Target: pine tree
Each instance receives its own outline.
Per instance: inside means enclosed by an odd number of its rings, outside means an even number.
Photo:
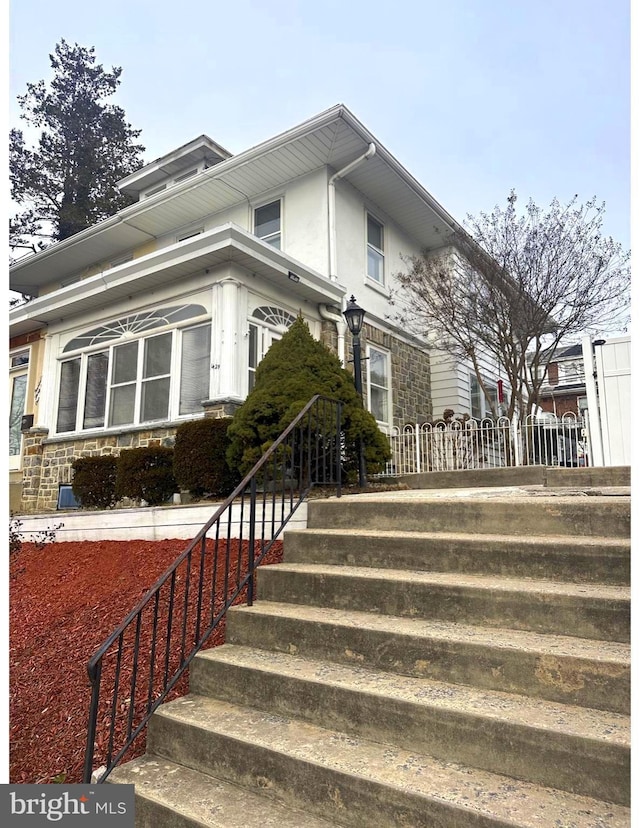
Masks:
[[[145,148],[134,142],[141,134],[127,123],[122,108],[106,102],[120,84],[121,67],[114,67],[109,72],[96,62],[95,50],[68,44],[63,38],[49,57],[54,76],[49,85],[43,80],[27,86],[27,94],[18,97],[23,120],[41,131],[37,146],[29,149],[21,129],[10,130],[10,166],[11,198],[22,210],[10,220],[10,247],[31,247],[34,237],[39,238],[38,247],[43,248],[49,241],[60,241],[113,214],[132,201],[115,189],[116,182],[142,165],[141,154]]]
[[[347,472],[353,476],[357,467],[357,438],[362,437],[366,464],[369,473],[381,472],[390,456],[388,441],[379,429],[373,415],[365,410],[349,373],[341,365],[340,361],[326,346],[314,339],[302,317],[298,317],[281,339],[273,344],[256,369],[255,386],[235,415],[228,431],[231,441],[227,456],[230,466],[246,473],[316,393],[344,402],[342,412]]]

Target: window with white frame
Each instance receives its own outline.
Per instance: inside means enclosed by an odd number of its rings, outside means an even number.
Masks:
[[[391,426],[391,404],[390,399],[391,391],[390,368],[390,356],[388,352],[369,345],[367,349],[368,365],[368,407],[378,423],[388,426]]]
[[[286,331],[295,320],[295,316],[276,306],[260,306],[253,310],[249,324],[248,386],[249,393],[255,385],[255,373],[258,365],[273,343],[281,338],[282,334]]]
[[[384,285],[384,226],[371,215],[367,213],[367,276],[379,284]]]
[[[30,352],[28,348],[10,353],[9,407],[9,446],[10,468],[18,468],[22,446],[22,418],[25,412],[29,362]]]
[[[281,198],[268,204],[259,207],[254,210],[254,234],[262,240],[278,249],[281,249],[282,233],[282,205]]]
[[[161,331],[149,332],[172,322],[182,321],[204,313],[204,307],[188,305],[132,315],[83,334],[68,344],[64,351],[86,345],[86,351],[61,360],[56,432],[63,433],[162,421],[202,411],[202,402],[209,394],[211,336],[210,323],[206,322]]]
[[[558,361],[557,365],[558,369],[558,385],[572,385],[584,383],[585,381],[584,363],[582,359],[575,359],[568,361]]]
[[[478,380],[474,372],[470,372],[471,416],[476,419],[481,419],[492,416],[491,402],[492,401],[497,412],[499,410],[498,395],[498,389],[496,384],[490,381],[483,380],[490,400],[487,400]]]

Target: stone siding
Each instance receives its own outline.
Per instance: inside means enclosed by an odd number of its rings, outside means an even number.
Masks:
[[[407,423],[424,422],[432,417],[430,362],[429,355],[418,348],[395,337],[390,333],[382,331],[365,323],[361,336],[363,392],[364,401],[366,405],[366,391],[368,379],[368,362],[365,358],[367,344],[377,345],[391,353],[391,370],[393,413],[393,426],[401,426]],[[346,338],[347,348],[347,369],[353,373],[353,358],[352,337],[348,334]]]
[[[48,430],[35,428],[24,434],[23,475],[21,513],[28,514],[55,511],[58,498],[59,484],[71,483],[72,478],[72,464],[75,459],[81,457],[108,455],[117,456],[124,449],[143,447],[154,445],[174,446],[176,427],[147,428],[108,435],[47,440]]]

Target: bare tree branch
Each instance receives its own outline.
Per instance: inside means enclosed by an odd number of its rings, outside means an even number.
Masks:
[[[555,198],[545,211],[529,200],[522,214],[516,211],[517,195],[512,191],[503,210],[498,206],[491,212],[468,217],[466,228],[451,233],[440,250],[403,258],[408,269],[395,275],[400,287],[394,296],[396,320],[417,334],[428,335],[438,348],[459,360],[470,360],[484,394],[496,414],[480,365],[483,355],[495,358],[510,389],[507,411],[508,416],[529,414],[537,403],[544,376],[542,357],[547,363],[559,345],[572,337],[627,328],[630,299],[630,255],[610,238],[602,236],[602,222],[605,206],[593,199],[579,206],[575,197],[564,206]]]

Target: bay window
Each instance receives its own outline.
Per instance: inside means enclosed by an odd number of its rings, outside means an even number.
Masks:
[[[116,341],[109,347],[70,358],[61,362],[57,423],[57,433],[158,422],[202,411],[202,402],[209,394],[210,350],[210,323],[205,323],[124,341]]]

